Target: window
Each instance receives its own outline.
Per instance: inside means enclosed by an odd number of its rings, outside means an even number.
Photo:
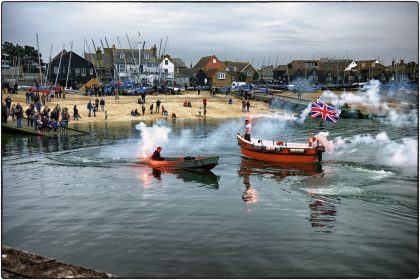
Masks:
[[[237,67],[233,67],[233,71],[236,72],[237,71]]]
[[[94,74],[93,68],[89,68],[89,74],[92,75]]]
[[[58,74],[59,70],[59,68],[58,67],[54,67],[54,74]]]
[[[373,67],[375,67],[375,62],[374,62],[370,65]]]
[[[168,65],[168,60],[166,58],[165,63],[165,65]]]
[[[232,82],[236,81],[236,77],[234,76],[232,76]]]
[[[218,79],[220,80],[224,80],[225,78],[225,73],[221,72],[219,72],[218,75]]]
[[[81,68],[81,76],[86,76],[86,68]]]
[[[164,73],[167,74],[168,74],[168,69],[164,69]]]
[[[214,65],[215,63],[216,65],[216,59],[214,57],[212,61]]]
[[[75,76],[80,76],[80,68],[76,68],[74,69],[75,71]]]
[[[247,71],[246,73],[247,77],[252,77],[253,76],[252,71]]]
[[[122,53],[120,53],[119,57],[120,59],[124,59],[124,54]]]
[[[362,63],[362,67],[365,67],[366,66],[365,63]]]
[[[144,59],[149,59],[150,58],[149,54],[144,54]]]

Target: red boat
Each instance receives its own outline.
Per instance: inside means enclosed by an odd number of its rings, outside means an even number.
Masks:
[[[154,168],[175,169],[203,170],[209,170],[215,167],[218,163],[219,156],[212,156],[210,157],[190,157],[168,158],[166,156],[164,160],[158,160],[146,159],[140,163],[146,164]]]
[[[278,141],[262,140],[251,138],[251,141],[247,141],[244,137],[238,133],[237,135],[238,143],[241,147],[241,153],[243,157],[266,161],[284,163],[313,163],[322,161],[322,154],[325,150],[324,146],[320,144],[316,138],[310,138],[308,143],[289,143],[285,141]]]

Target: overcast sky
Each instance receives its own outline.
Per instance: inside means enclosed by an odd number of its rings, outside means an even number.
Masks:
[[[148,49],[155,43],[158,48],[162,37],[162,53],[167,36],[166,53],[182,59],[188,66],[197,62],[200,57],[214,54],[222,60],[252,61],[257,68],[263,64],[283,64],[290,59],[308,59],[326,57],[334,58],[369,59],[379,58],[386,64],[391,64],[392,58],[418,61],[418,2],[347,2],[237,3],[125,3],[35,2],[2,2],[2,42],[11,42],[15,44],[36,46],[36,32],[39,36],[40,48],[44,60],[48,60],[51,44],[53,44],[53,57],[59,52],[64,44],[66,50],[70,50],[70,41],[73,41],[73,51],[83,56],[85,37],[88,41],[90,49],[93,50],[92,38],[97,48],[101,45],[99,39],[107,37],[108,43],[119,46],[117,35],[123,48],[130,48],[125,34],[128,34],[133,48],[138,49],[139,31]]]

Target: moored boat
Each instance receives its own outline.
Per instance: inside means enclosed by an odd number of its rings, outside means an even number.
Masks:
[[[241,134],[237,134],[238,143],[241,147],[241,153],[243,157],[266,161],[284,163],[313,163],[322,161],[322,154],[325,150],[324,146],[320,144],[316,138],[310,138],[308,143],[289,143],[285,141],[278,141],[262,140],[251,138],[251,141],[247,141]]]
[[[219,156],[213,156],[209,157],[183,157],[173,158],[169,157],[169,158],[165,157],[164,160],[157,160],[147,159],[140,162],[150,166],[155,168],[176,169],[184,169],[205,170],[209,170],[215,167],[218,163]]]

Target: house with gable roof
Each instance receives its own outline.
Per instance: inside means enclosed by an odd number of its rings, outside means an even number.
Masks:
[[[379,60],[374,59],[372,60],[354,60],[345,67],[344,71],[348,74],[348,78],[350,82],[366,82],[372,79],[378,80],[385,83],[391,79],[392,75],[392,71],[387,67],[382,64]]]
[[[210,56],[202,57],[196,64],[193,68],[195,75],[197,85],[211,85],[214,87],[219,87],[230,86],[232,79],[229,71],[226,71],[227,69],[226,65],[218,59],[214,54]]]
[[[233,83],[234,82],[243,82],[250,83],[254,80],[258,80],[258,70],[257,70],[248,62],[241,62],[235,61],[237,62],[229,61],[225,61],[223,62],[226,67],[226,71],[228,71],[231,77]]]

